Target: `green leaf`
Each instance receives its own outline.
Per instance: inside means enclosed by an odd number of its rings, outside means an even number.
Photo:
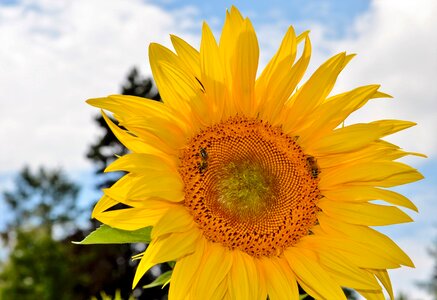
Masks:
[[[150,288],[163,285],[162,286],[163,289],[170,281],[172,274],[172,272],[174,271],[170,270],[163,273],[151,283],[147,285],[143,286],[143,288]]]
[[[301,294],[303,295],[299,295],[299,300],[302,300],[304,299],[309,295],[305,294]]]
[[[176,262],[174,261],[168,261],[167,264],[173,269],[174,269]]]
[[[110,244],[133,243],[150,243],[151,239],[151,235],[150,237],[152,227],[147,227],[132,231],[123,230],[114,228],[104,224],[92,232],[80,242],[74,242],[72,243],[84,245],[91,244]]]

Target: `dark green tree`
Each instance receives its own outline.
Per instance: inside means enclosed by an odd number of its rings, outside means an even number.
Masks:
[[[403,293],[399,293],[399,294],[396,298],[396,300],[408,300],[408,297]]]
[[[16,179],[14,189],[4,192],[3,197],[5,202],[9,207],[6,229],[2,233],[3,241],[8,247],[9,255],[0,271],[0,299],[74,299],[73,288],[74,282],[71,278],[70,267],[72,263],[69,253],[70,245],[53,240],[53,232],[56,227],[59,233],[65,235],[72,229],[74,221],[81,213],[76,204],[76,200],[79,190],[78,186],[69,180],[60,169],[50,170],[41,167],[33,173],[29,168],[25,166]]]
[[[65,229],[79,216],[81,212],[77,206],[76,199],[79,191],[79,187],[68,179],[60,169],[50,170],[41,167],[33,173],[29,167],[24,167],[15,181],[15,187],[13,190],[4,192],[3,196],[5,203],[9,206],[10,210],[8,216],[7,229],[3,232],[3,236],[8,240],[9,234],[14,234],[15,229],[28,228],[39,228],[46,231],[47,235],[52,237],[52,233],[55,226],[59,226]]]
[[[34,228],[25,230],[20,228],[15,231],[15,240],[14,245],[1,273],[0,274],[0,299],[21,299],[25,300],[38,299],[54,300],[59,299],[65,300],[76,299],[72,289],[77,279],[71,275],[70,269],[72,257],[69,255],[68,246],[54,240],[41,228]]]

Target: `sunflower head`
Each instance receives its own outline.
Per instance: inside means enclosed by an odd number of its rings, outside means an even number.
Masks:
[[[341,287],[353,288],[368,299],[380,299],[383,295],[381,283],[393,299],[393,294],[387,269],[413,265],[407,255],[390,238],[369,227],[407,222],[412,219],[396,206],[417,210],[414,204],[405,197],[386,188],[419,180],[423,177],[417,170],[396,160],[407,155],[421,155],[404,151],[381,138],[414,125],[409,121],[387,120],[345,125],[347,117],[372,99],[390,97],[379,91],[379,85],[364,86],[336,95],[330,95],[337,77],[353,56],[342,53],[335,55],[320,66],[306,82],[297,87],[309,63],[311,47],[308,31],[296,36],[292,26],[288,29],[277,52],[257,78],[259,52],[257,38],[251,22],[233,6],[227,13],[219,43],[215,38],[207,24],[203,24],[201,44],[199,52],[179,37],[171,36],[174,51],[157,44],[151,44],[149,50],[151,68],[163,101],[159,102],[137,97],[116,95],[87,101],[92,105],[113,112],[117,125],[101,111],[112,131],[131,152],[119,158],[108,167],[108,171],[124,170],[128,173],[104,193],[93,212],[93,217],[112,227],[130,231],[152,226],[151,242],[146,251],[137,256],[141,258],[134,280],[134,287],[146,271],[156,264],[172,260],[176,262],[171,279],[169,299],[267,299],[299,299],[298,284],[312,297],[323,299],[345,299]],[[119,203],[127,204],[129,208],[107,210]],[[392,205],[373,203],[380,199]]]

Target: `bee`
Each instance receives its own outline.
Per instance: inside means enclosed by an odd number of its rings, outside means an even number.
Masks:
[[[208,166],[208,161],[207,161],[209,156],[206,150],[206,148],[200,147],[200,150],[198,155],[200,156],[201,160],[198,164],[198,168],[200,173],[202,174],[207,170]]]
[[[208,154],[206,150],[206,148],[200,147],[200,157],[203,158],[201,159],[206,161],[208,158]]]
[[[206,171],[208,167],[208,163],[206,161],[202,161],[198,163],[198,169],[201,174],[202,174]]]
[[[321,172],[318,167],[316,159],[312,156],[307,156],[306,159],[308,169],[311,174],[311,175],[314,179],[318,177],[318,176]]]

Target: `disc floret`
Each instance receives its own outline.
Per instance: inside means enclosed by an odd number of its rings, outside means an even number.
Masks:
[[[218,192],[218,201],[224,210],[233,215],[241,219],[249,219],[263,214],[273,201],[273,196],[272,177],[267,174],[259,164],[248,160],[238,162],[231,162],[222,169],[221,177],[217,186]]]

